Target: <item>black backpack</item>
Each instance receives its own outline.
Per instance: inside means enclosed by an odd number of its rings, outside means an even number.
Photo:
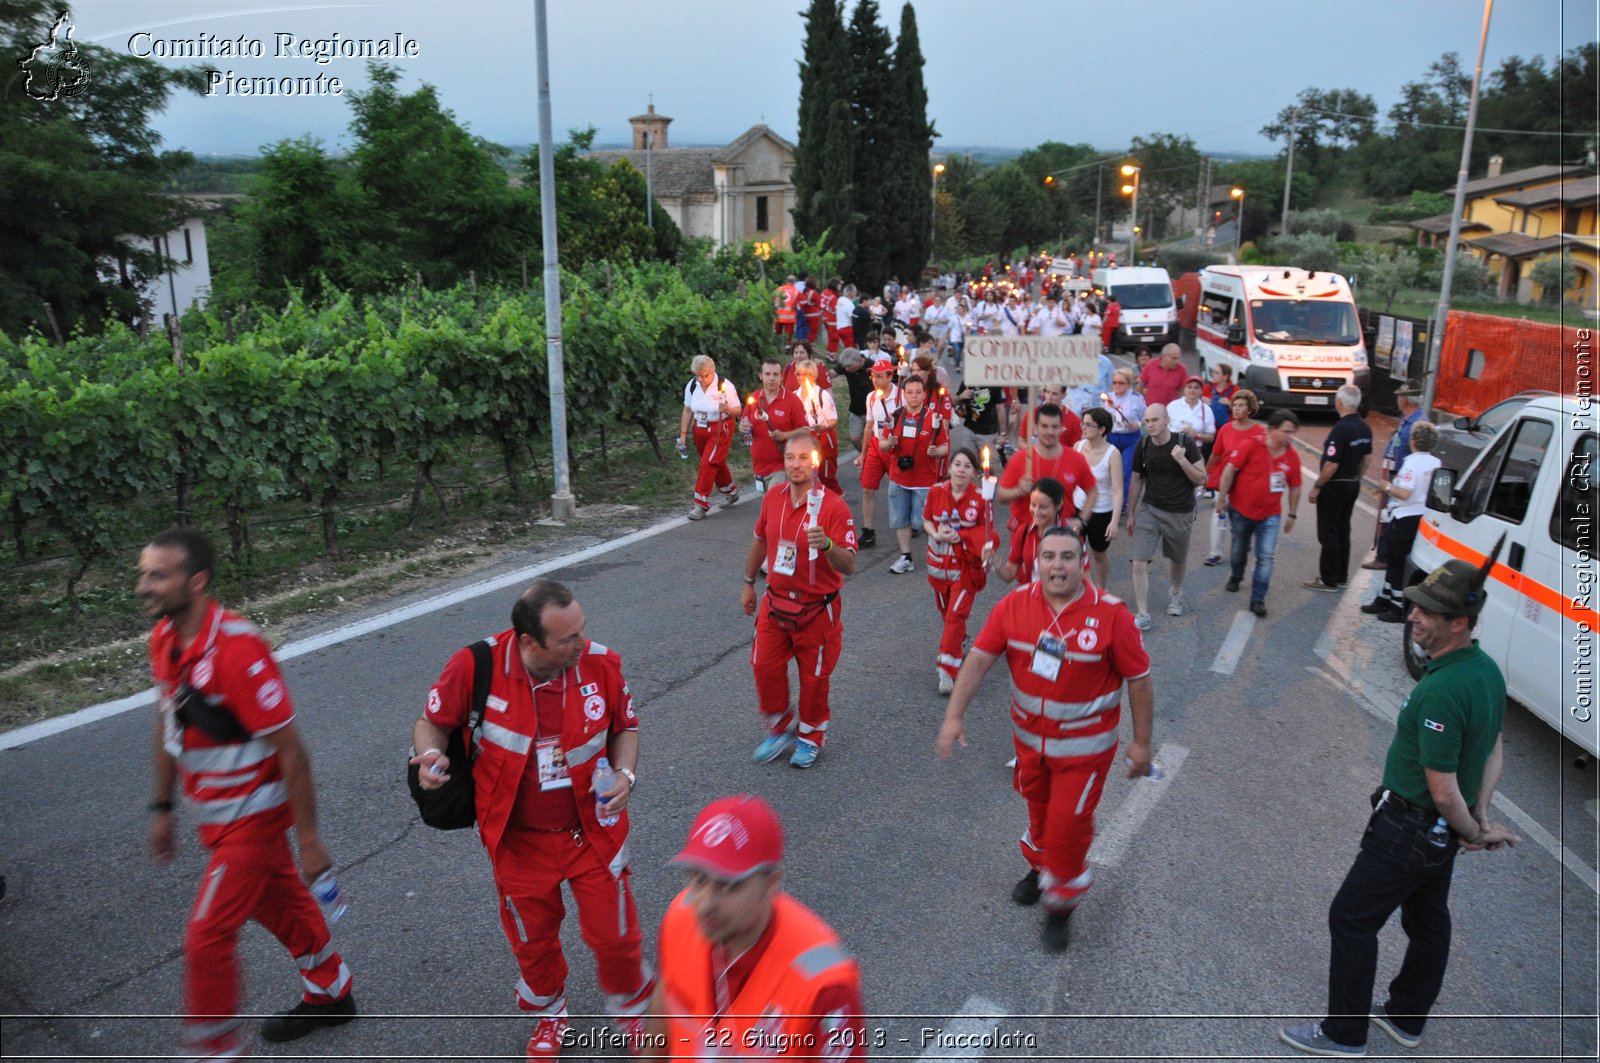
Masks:
[[[437,789],[424,790],[419,783],[420,766],[408,764],[407,780],[410,793],[426,825],[441,830],[472,828],[476,821],[474,785],[472,777],[473,742],[483,718],[492,677],[493,651],[490,643],[484,639],[469,646],[474,658],[474,684],[471,710],[466,725],[455,729],[450,733],[445,753],[450,763],[450,779]]]

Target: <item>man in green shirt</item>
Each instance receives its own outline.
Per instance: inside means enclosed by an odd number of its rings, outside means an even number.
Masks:
[[[1323,1056],[1365,1056],[1368,1018],[1403,1046],[1415,1047],[1443,981],[1450,944],[1448,897],[1456,851],[1492,850],[1519,843],[1520,837],[1489,820],[1488,809],[1502,766],[1501,724],[1507,694],[1501,671],[1471,637],[1486,597],[1484,586],[1499,546],[1480,569],[1460,559],[1447,562],[1407,591],[1413,641],[1431,656],[1424,675],[1401,709],[1360,851],[1329,909],[1331,948],[1327,1018],[1281,1030],[1280,1039],[1304,1053]],[[1402,965],[1381,1005],[1372,998],[1378,955],[1378,933],[1398,907],[1409,942]]]

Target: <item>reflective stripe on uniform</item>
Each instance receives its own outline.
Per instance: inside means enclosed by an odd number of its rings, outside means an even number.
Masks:
[[[196,798],[193,802],[198,823],[208,825],[231,823],[250,815],[270,810],[286,803],[288,799],[287,786],[283,780],[275,780],[248,794],[233,798],[214,800],[203,800]]]
[[[546,996],[535,994],[525,979],[519,978],[516,988],[516,995],[527,1009],[555,1014],[565,1010],[565,999],[563,991]]]
[[[492,743],[518,755],[526,755],[531,747],[532,737],[509,729],[501,725],[485,720],[481,725],[480,733],[483,741]]]
[[[520,942],[526,944],[528,940],[524,924],[512,898],[508,894],[504,898],[504,906],[515,924]]]
[[[831,944],[822,944],[813,947],[799,954],[791,963],[792,968],[804,978],[814,978],[836,965],[850,960],[851,956],[838,946]]]
[[[619,879],[623,871],[627,869],[629,858],[627,843],[624,841],[608,866],[608,870],[614,877]]]
[[[1013,683],[1012,698],[1014,707],[1024,715],[1039,716],[1054,721],[1071,721],[1102,712],[1118,705],[1121,697],[1120,685],[1117,689],[1089,701],[1079,702],[1056,701],[1025,693]]]
[[[234,620],[225,620],[221,625],[221,632],[228,635],[249,635],[258,634],[258,629],[254,623],[245,619],[238,619]]]
[[[255,779],[259,773],[254,768],[228,775],[208,775],[200,777],[195,783],[195,789],[220,789],[234,787],[245,784]]]
[[[1055,738],[1047,739],[1014,726],[1014,734],[1018,742],[1026,747],[1049,757],[1068,758],[1089,756],[1105,752],[1115,747],[1118,737],[1116,731],[1108,731],[1102,734],[1073,738]]]
[[[578,765],[586,762],[604,750],[610,733],[605,730],[601,730],[581,745],[567,752],[566,761],[569,767]]]
[[[252,739],[243,743],[184,749],[179,758],[180,765],[186,773],[236,772],[258,764],[273,754],[273,747],[266,740]]]
[[[211,873],[194,912],[193,921],[199,921],[205,919],[227,868],[227,864],[220,864]]]
[[[334,945],[331,941],[315,954],[294,957],[297,968],[303,971],[309,971],[327,961],[335,952]]]
[[[302,975],[302,982],[309,994],[336,1000],[343,996],[352,976],[348,966],[341,961],[336,978],[327,988],[321,986],[306,976]]]

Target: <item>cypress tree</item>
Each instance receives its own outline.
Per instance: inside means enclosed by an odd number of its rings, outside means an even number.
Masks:
[[[884,149],[890,145],[889,131],[882,126],[890,94],[890,33],[880,24],[877,0],[859,0],[849,24],[850,94],[854,141],[852,205],[859,219],[852,277],[865,293],[880,290],[890,273],[885,224],[892,207],[883,188]]]
[[[797,191],[793,213],[795,234],[812,241],[829,231],[829,246],[844,252],[846,268],[853,257],[854,229],[851,194],[853,147],[849,114],[849,68],[842,0],[813,0],[805,13],[806,35],[800,70],[800,90],[798,136],[793,180]],[[844,108],[844,125],[839,129],[838,114],[841,103]]]
[[[930,153],[936,132],[927,119],[927,94],[923,78],[924,65],[914,11],[909,1],[902,8],[899,33],[888,78],[888,101],[882,127],[887,143],[881,152],[885,209],[882,216],[885,250],[889,271],[913,286],[932,254],[932,179]]]

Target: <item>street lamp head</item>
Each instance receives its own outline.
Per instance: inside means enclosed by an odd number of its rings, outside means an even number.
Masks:
[[[1131,164],[1124,164],[1121,168],[1121,173],[1125,176],[1134,176],[1140,172],[1140,169],[1137,165]]]
[[[1230,191],[1230,196],[1235,199],[1242,199],[1245,194],[1244,188],[1234,187]]]
[[[1052,175],[1045,175],[1043,179],[1044,185],[1049,186],[1055,184],[1055,177]]]
[[[1132,184],[1125,184],[1120,188],[1123,195],[1132,195],[1135,190],[1135,186]]]
[[[945,164],[941,163],[936,163],[933,168],[933,171],[936,175],[945,172],[946,168]]]

